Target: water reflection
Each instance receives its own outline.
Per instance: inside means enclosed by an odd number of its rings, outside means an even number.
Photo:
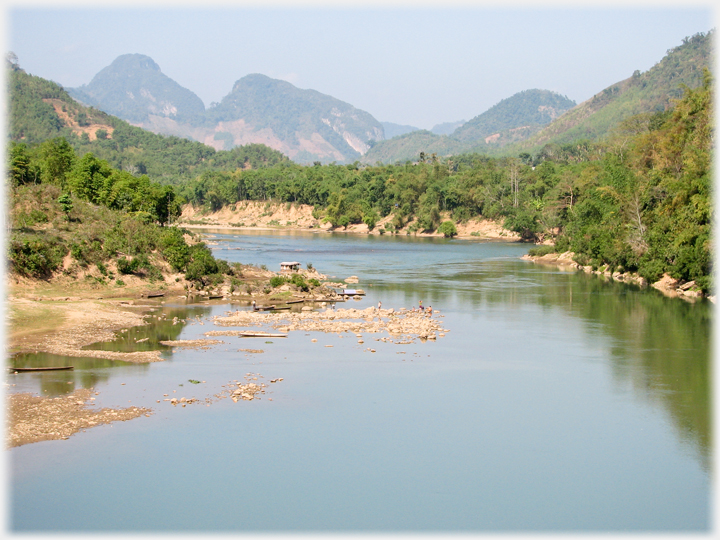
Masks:
[[[70,394],[77,388],[92,388],[101,383],[106,382],[120,370],[124,374],[130,373],[141,374],[150,369],[150,364],[133,364],[105,359],[80,357],[70,357],[48,353],[40,352],[36,353],[22,353],[12,356],[8,362],[9,368],[21,368],[73,366],[73,370],[66,370],[35,372],[23,372],[13,373],[11,369],[7,379],[9,384],[14,385],[14,390],[37,393],[47,396],[54,396]]]

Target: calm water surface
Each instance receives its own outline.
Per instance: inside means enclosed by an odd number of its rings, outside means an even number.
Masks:
[[[41,442],[9,450],[8,512],[11,529],[18,532],[176,532],[494,532],[707,531],[711,528],[710,305],[663,298],[659,293],[519,261],[527,245],[434,239],[291,233],[234,234],[213,230],[208,236],[217,257],[279,269],[279,261],[294,260],[341,280],[355,274],[368,296],[345,307],[433,305],[448,332],[438,341],[405,345],[378,342],[368,333],[362,346],[353,335],[294,332],[286,339],[252,341],[229,337],[208,351],[164,349],[165,362],[145,365],[31,354],[10,360],[17,365],[76,365],[74,372],[8,375],[12,390],[58,395],[83,386],[97,390],[97,406],[148,406],[156,411],[151,417],[90,429],[63,441]],[[152,325],[123,332],[115,344],[100,345],[125,350],[156,346],[158,340],[199,338],[214,327],[211,317],[247,306],[216,303],[185,305],[170,298],[158,305]],[[260,400],[172,408],[162,395],[208,398],[250,372],[267,380],[282,377]],[[189,318],[187,325],[173,325],[164,318]],[[241,348],[263,349],[264,353],[246,353]]]

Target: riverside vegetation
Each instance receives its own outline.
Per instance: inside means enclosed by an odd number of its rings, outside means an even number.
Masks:
[[[65,127],[50,129],[53,107],[41,107],[56,98],[92,123],[109,116],[78,105],[53,83],[26,75],[16,64],[11,64],[11,138],[8,169],[12,187],[12,229],[9,245],[11,270],[31,277],[46,277],[59,270],[68,254],[81,266],[94,266],[105,281],[109,261],[115,261],[115,276],[131,273],[157,277],[148,258],[152,253],[196,284],[207,285],[235,272],[227,263],[216,261],[203,243],[188,245],[181,230],[169,226],[184,202],[213,211],[244,200],[311,204],[314,216],[338,228],[363,221],[371,231],[382,217],[393,216],[381,232],[394,233],[403,227],[410,232],[439,231],[452,237],[454,225],[478,216],[498,221],[527,240],[554,245],[543,250],[574,251],[577,264],[621,272],[636,272],[651,283],[666,273],[678,280],[693,282],[705,294],[712,290],[711,215],[713,80],[708,70],[699,88],[682,88],[683,95],[669,109],[625,118],[603,142],[578,141],[563,145],[547,144],[536,153],[504,157],[464,154],[445,158],[421,153],[416,161],[387,165],[299,165],[257,149],[233,149],[236,157],[244,155],[241,163],[218,158],[222,153],[211,149],[191,167],[180,166],[172,176],[139,174],[138,164],[128,164],[127,155],[139,148],[147,157],[188,153],[196,156],[201,145],[146,133],[143,144],[124,146],[128,139],[104,132],[94,141]],[[268,155],[268,159],[251,159],[247,156]],[[112,160],[100,159],[91,148]],[[44,139],[42,133],[58,135]]]

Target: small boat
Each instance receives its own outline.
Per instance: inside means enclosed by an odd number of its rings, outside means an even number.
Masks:
[[[271,305],[267,306],[262,306],[254,305],[253,308],[254,311],[263,311],[275,309],[275,306]]]
[[[304,299],[300,299],[298,300],[290,300],[286,301],[286,304],[293,304],[300,303],[304,303],[305,301]]]
[[[209,299],[219,299],[223,298],[223,295],[212,295],[207,297]]]
[[[239,335],[241,337],[264,337],[262,338],[276,337],[280,338],[283,337],[287,337],[287,334],[275,333],[277,334],[262,332],[240,332]]]
[[[15,372],[42,372],[46,371],[67,370],[73,370],[75,366],[60,366],[58,367],[8,367],[9,370]]]
[[[147,293],[146,296],[148,298],[163,297],[165,293],[161,292],[149,292],[151,293]]]
[[[341,293],[338,293],[344,296],[361,296],[365,295],[365,294],[364,290],[360,289],[343,289]]]

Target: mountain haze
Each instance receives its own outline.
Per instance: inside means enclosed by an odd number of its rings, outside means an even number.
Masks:
[[[454,139],[464,142],[483,142],[487,144],[498,142],[500,138],[513,130],[523,130],[527,133],[539,129],[561,115],[569,109],[575,106],[575,102],[557,93],[546,90],[531,89],[517,93],[512,96],[501,101],[493,107],[462,125],[449,135]]]
[[[410,125],[403,125],[390,122],[381,122],[384,130],[385,139],[390,139],[394,137],[415,131],[419,131],[421,129]]]
[[[130,54],[121,56],[97,74],[89,84],[68,91],[75,99],[121,118],[152,132],[182,137],[202,142],[219,150],[228,150],[234,147],[254,143],[264,144],[281,152],[299,162],[326,161],[351,162],[362,156],[370,147],[371,142],[384,139],[383,126],[368,113],[332,97],[313,90],[300,89],[287,82],[258,74],[248,75],[236,81],[230,93],[217,104],[206,110],[200,98],[165,75],[151,58],[140,54]]]
[[[446,156],[471,151],[486,152],[496,150],[510,143],[527,138],[573,106],[574,102],[563,96],[547,90],[527,90],[503,100],[486,111],[467,122],[447,123],[436,126],[432,131],[413,131],[400,137],[378,143],[361,160],[366,163],[391,162],[416,159],[421,152]],[[455,128],[448,136],[437,133],[448,130],[454,123]]]
[[[139,54],[127,54],[119,57],[95,76],[90,83],[75,89],[71,88],[67,90],[70,95],[82,103],[99,108],[110,114],[117,116],[131,122],[140,123],[147,122],[151,116],[165,117],[188,121],[203,114],[206,109],[201,99],[191,91],[181,86],[161,72],[160,68],[150,57]]]

